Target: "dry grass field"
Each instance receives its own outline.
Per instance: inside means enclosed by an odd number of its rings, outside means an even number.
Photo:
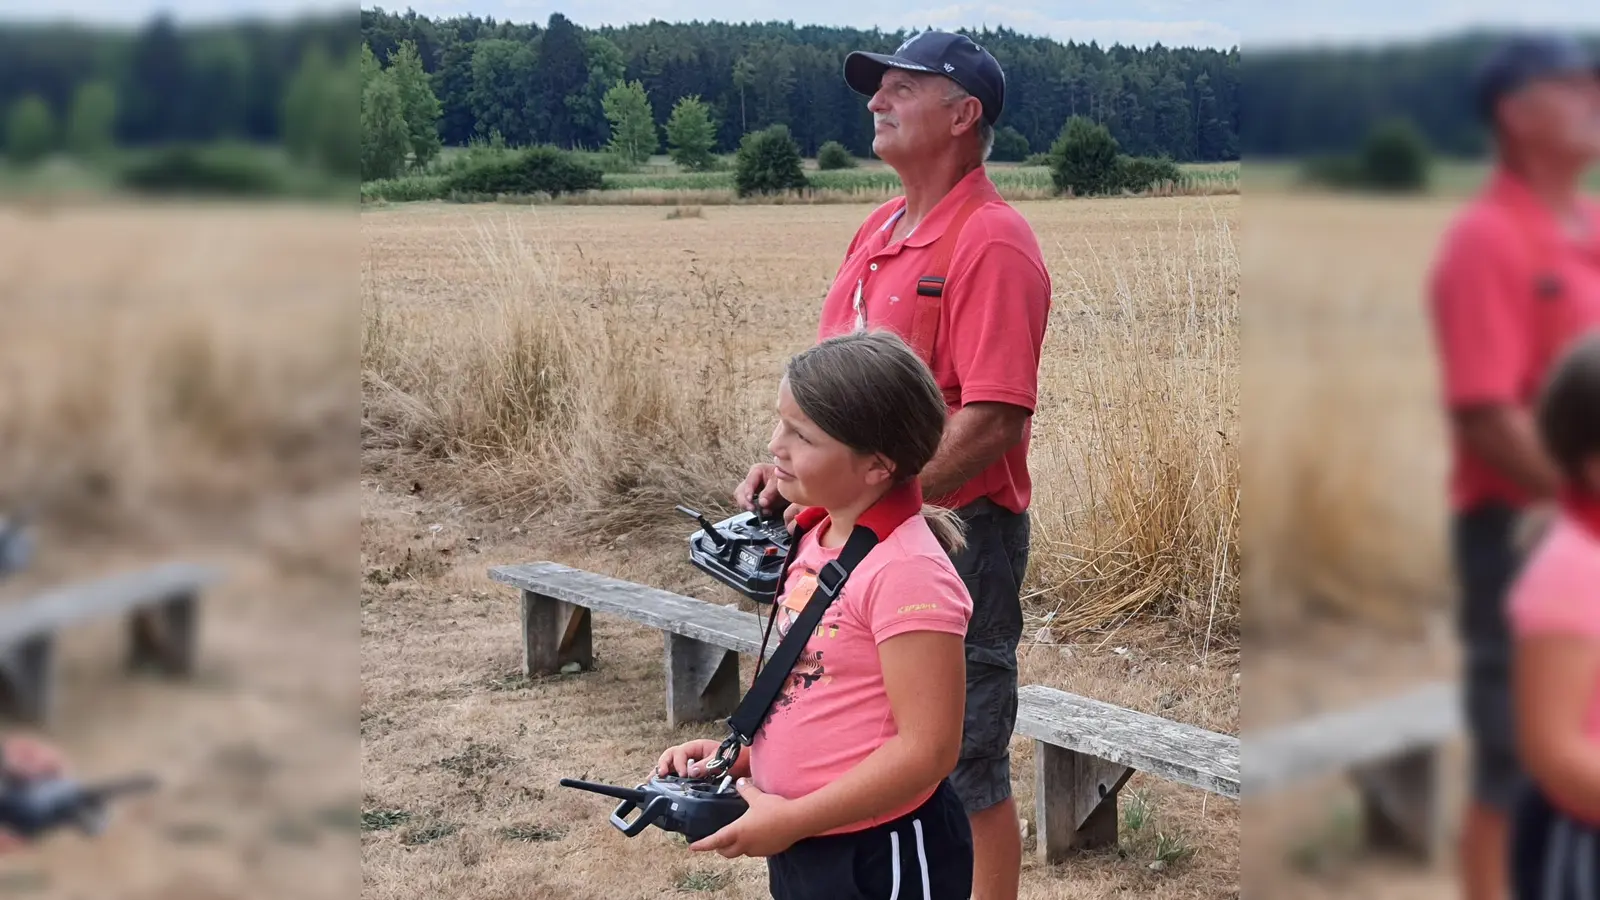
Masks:
[[[140,771],[155,773],[162,788],[114,809],[110,831],[96,841],[61,833],[31,852],[0,857],[0,881],[7,896],[156,898],[348,898],[358,889],[357,644],[351,616],[357,547],[355,341],[358,323],[350,267],[358,234],[352,214],[286,207],[35,205],[0,210],[0,511],[32,507],[38,518],[38,555],[29,571],[0,582],[0,605],[42,588],[178,558],[211,562],[226,574],[201,602],[198,671],[189,681],[123,675],[124,623],[110,618],[88,622],[59,634],[57,718],[43,733],[65,750],[74,773],[95,778]]]
[[[646,771],[663,746],[708,730],[664,726],[660,634],[628,623],[596,619],[596,671],[529,682],[519,676],[516,597],[486,578],[490,565],[547,558],[723,603],[733,599],[681,559],[686,523],[671,510],[679,502],[729,512],[731,488],[763,448],[781,362],[814,339],[817,305],[866,206],[718,207],[678,216],[659,208],[423,205],[365,210],[363,669],[365,880],[374,899],[437,893],[460,897],[656,898],[682,889],[729,897],[765,897],[763,863],[691,856],[656,832],[628,841],[606,824],[606,801],[557,787],[567,774],[624,783]],[[1021,677],[1224,731],[1236,729],[1239,691],[1237,196],[1019,203],[1040,236],[1056,285],[1035,434],[1035,536]],[[1217,897],[1238,891],[1238,805],[1138,776],[1125,801],[1124,852],[1050,868],[1027,862],[1028,897]],[[1018,740],[1015,779],[1025,810],[1032,799],[1031,752]]]

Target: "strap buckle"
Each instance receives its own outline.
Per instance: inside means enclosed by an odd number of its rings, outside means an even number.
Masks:
[[[730,770],[739,757],[742,746],[750,745],[750,740],[746,738],[735,729],[731,729],[732,733],[720,744],[716,754],[710,759],[705,761],[704,765],[708,773],[715,774]]]
[[[820,569],[816,577],[817,587],[830,601],[836,598],[849,573],[836,559],[830,561]],[[833,577],[832,584],[828,583],[828,577],[831,573]]]

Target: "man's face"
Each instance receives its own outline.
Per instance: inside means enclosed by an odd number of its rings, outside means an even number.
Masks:
[[[1537,153],[1588,164],[1600,159],[1600,74],[1577,73],[1542,79],[1529,84],[1504,101],[1502,112],[1504,127],[1520,146]]]
[[[951,80],[939,75],[889,68],[884,75],[878,90],[869,101],[868,108],[874,113],[875,127],[873,150],[878,157],[892,164],[936,150],[955,138],[954,126],[964,116],[973,117],[964,108],[977,106],[976,99],[954,104],[947,99],[956,86]]]

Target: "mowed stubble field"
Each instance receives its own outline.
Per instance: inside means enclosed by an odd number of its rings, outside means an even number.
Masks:
[[[766,897],[763,862],[690,854],[656,831],[629,841],[607,824],[608,801],[557,786],[563,775],[627,784],[641,780],[663,747],[716,729],[665,727],[660,633],[601,615],[595,619],[596,671],[527,681],[520,676],[517,597],[486,577],[491,565],[548,559],[723,603],[734,599],[682,559],[687,523],[670,511],[680,501],[728,512],[732,485],[763,452],[781,362],[813,340],[818,306],[852,232],[871,206],[714,207],[677,219],[661,208],[419,205],[365,210],[363,631],[364,870],[368,896],[651,898],[686,889],[727,897]],[[1018,203],[1038,233],[1056,285],[1035,429],[1035,540],[1020,677],[1230,733],[1238,724],[1237,371],[1237,196]],[[1138,775],[1125,790],[1123,853],[1099,854],[1051,868],[1034,861],[1030,821],[1024,896],[1211,898],[1238,891],[1238,804]],[[1016,740],[1014,774],[1022,816],[1032,820],[1032,752]]]

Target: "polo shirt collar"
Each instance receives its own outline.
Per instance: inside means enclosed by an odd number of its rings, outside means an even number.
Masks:
[[[1510,209],[1523,223],[1538,229],[1542,237],[1562,241],[1571,241],[1570,237],[1561,226],[1557,217],[1527,185],[1523,180],[1504,166],[1496,164],[1485,188],[1487,198]],[[1600,216],[1596,207],[1580,198],[1579,207],[1589,216],[1592,233],[1585,243],[1595,243],[1600,231]]]
[[[952,188],[934,207],[911,235],[902,242],[905,247],[926,247],[941,237],[956,213],[969,197],[982,194],[988,199],[997,200],[1001,198],[985,167],[980,165],[957,182]],[[904,213],[905,207],[903,202],[899,211],[891,222]]]

